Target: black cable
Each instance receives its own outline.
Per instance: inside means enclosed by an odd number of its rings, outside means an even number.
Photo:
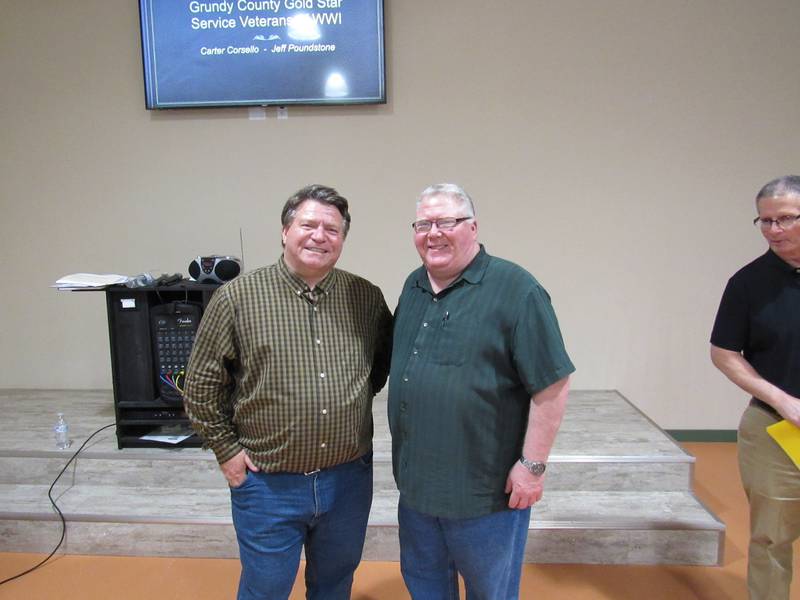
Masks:
[[[73,461],[93,437],[102,431],[116,425],[116,423],[112,423],[101,428],[92,433],[66,463],[51,485],[48,491],[48,496],[53,507],[54,507],[60,518],[62,526],[61,537],[57,545],[47,557],[34,566],[16,575],[0,581],[1,585],[21,577],[37,569],[46,563],[49,559],[53,557],[60,547],[64,540],[66,529],[66,521],[61,511],[52,497],[52,492],[57,482]]]

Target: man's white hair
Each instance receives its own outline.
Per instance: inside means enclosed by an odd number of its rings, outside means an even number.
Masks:
[[[455,184],[449,183],[442,183],[428,186],[420,195],[416,203],[417,209],[423,201],[428,198],[438,196],[447,196],[459,202],[461,208],[467,213],[464,216],[475,218],[475,210],[473,201],[463,188]]]

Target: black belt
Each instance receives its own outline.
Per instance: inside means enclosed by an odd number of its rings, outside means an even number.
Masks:
[[[749,405],[761,409],[777,418],[778,419],[782,419],[781,415],[770,405],[754,397],[751,399]]]

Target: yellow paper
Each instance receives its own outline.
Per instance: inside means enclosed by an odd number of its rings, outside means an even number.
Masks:
[[[800,428],[788,421],[782,420],[766,428],[768,433],[781,447],[784,451],[792,460],[797,468],[800,469]]]

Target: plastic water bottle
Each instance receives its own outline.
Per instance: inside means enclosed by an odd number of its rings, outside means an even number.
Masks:
[[[56,447],[61,450],[67,449],[70,445],[69,434],[69,427],[64,418],[64,413],[58,413],[57,417],[57,421],[53,429],[54,429]]]

